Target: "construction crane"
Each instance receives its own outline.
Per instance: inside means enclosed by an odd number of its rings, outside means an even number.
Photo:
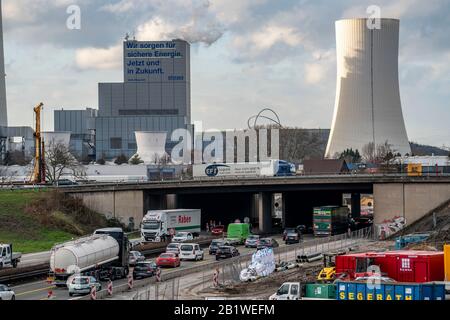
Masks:
[[[34,109],[35,117],[35,134],[34,132],[35,140],[35,157],[33,173],[31,177],[30,182],[35,184],[42,183],[46,183],[45,174],[45,158],[44,160],[45,150],[44,141],[42,140],[41,133],[41,112],[43,108],[43,103],[39,103]]]

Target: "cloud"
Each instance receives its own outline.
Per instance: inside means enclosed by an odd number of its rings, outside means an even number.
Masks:
[[[92,48],[94,47],[80,49],[76,51],[75,58],[77,67],[81,69],[96,69],[100,70],[111,69],[117,69],[122,66],[122,62],[121,58],[123,49],[123,46],[119,44],[108,48]]]
[[[322,81],[326,73],[326,69],[324,65],[317,63],[309,63],[305,65],[305,80],[307,84],[316,84]]]

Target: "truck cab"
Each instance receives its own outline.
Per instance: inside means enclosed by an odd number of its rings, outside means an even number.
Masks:
[[[281,285],[281,286],[277,291],[276,293],[270,296],[269,300],[299,300],[300,298],[300,283],[298,282],[286,282]]]
[[[19,253],[13,253],[12,244],[0,244],[0,268],[11,266],[11,267],[16,268],[18,263],[19,261],[20,263],[21,254]]]

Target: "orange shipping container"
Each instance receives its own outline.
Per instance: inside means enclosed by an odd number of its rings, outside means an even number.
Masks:
[[[444,245],[444,257],[445,273],[445,277],[446,281],[450,281],[450,245]]]

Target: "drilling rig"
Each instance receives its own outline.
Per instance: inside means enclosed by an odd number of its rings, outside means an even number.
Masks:
[[[34,135],[35,139],[35,157],[33,173],[31,177],[30,182],[35,184],[44,183],[46,182],[45,165],[45,149],[44,142],[41,136],[41,112],[43,108],[43,103],[39,103],[34,109],[35,117],[35,131]]]

